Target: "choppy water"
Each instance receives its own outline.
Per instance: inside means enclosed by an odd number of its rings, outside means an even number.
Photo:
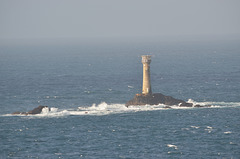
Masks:
[[[151,43],[111,44],[65,45],[5,46],[1,46],[0,57],[0,109],[0,158],[144,158],[240,158],[240,116],[240,45],[240,41],[219,41],[217,42],[179,42],[167,43],[159,42]],[[176,106],[171,109],[164,109],[164,105],[133,107],[125,108],[124,103],[130,99],[137,93],[141,92],[142,67],[140,54],[152,54],[151,73],[153,92],[158,92],[185,100],[189,100],[202,105],[214,105],[210,108],[180,108]],[[50,112],[46,110],[41,114],[27,116],[9,114],[16,111],[29,111],[39,105],[47,105],[51,108]]]

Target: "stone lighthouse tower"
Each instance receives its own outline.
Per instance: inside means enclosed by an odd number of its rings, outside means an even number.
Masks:
[[[151,95],[152,93],[151,87],[150,74],[150,70],[151,56],[149,55],[142,55],[143,72],[143,78],[142,93],[144,95]]]

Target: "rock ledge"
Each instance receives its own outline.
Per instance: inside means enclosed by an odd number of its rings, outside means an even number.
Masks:
[[[42,105],[38,106],[39,107],[35,108],[32,110],[28,112],[17,112],[11,113],[14,115],[27,115],[40,114],[41,113],[43,108],[48,108],[49,110],[48,106],[40,106]]]
[[[189,103],[179,99],[176,99],[170,96],[166,96],[160,93],[153,93],[155,94],[150,94],[146,95],[142,94],[136,94],[134,98],[133,99],[129,101],[125,104],[127,107],[133,105],[153,105],[164,104],[168,106],[179,105],[177,106],[184,107],[203,107],[199,105],[193,105],[193,103]]]

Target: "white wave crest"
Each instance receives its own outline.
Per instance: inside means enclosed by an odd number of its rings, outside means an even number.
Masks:
[[[44,109],[43,107],[41,114],[45,114],[49,113],[49,109],[50,108],[46,107]]]
[[[167,146],[171,148],[177,149],[179,148],[175,145],[171,144],[167,144]]]
[[[240,106],[240,102],[210,102],[212,101],[200,102],[195,101],[192,99],[188,99],[188,101],[186,102],[193,103],[193,105],[195,105],[208,106],[212,108],[216,108],[221,107],[221,108],[228,107],[236,107]]]

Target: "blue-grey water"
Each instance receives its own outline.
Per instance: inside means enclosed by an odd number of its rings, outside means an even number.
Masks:
[[[146,42],[126,42],[80,43],[70,44],[0,45],[0,158],[117,158],[231,158],[240,159],[240,40],[226,40],[212,41],[204,41],[166,42],[162,41]],[[164,109],[163,105],[151,106],[125,107],[124,103],[129,100],[137,93],[141,93],[142,73],[141,55],[148,54],[152,55],[151,74],[152,90],[170,96],[203,105],[213,105],[209,108],[180,108],[176,106],[172,109]],[[50,112],[45,110],[42,114],[26,116],[22,115],[10,115],[16,111],[29,111],[39,105],[46,105],[52,108]]]

